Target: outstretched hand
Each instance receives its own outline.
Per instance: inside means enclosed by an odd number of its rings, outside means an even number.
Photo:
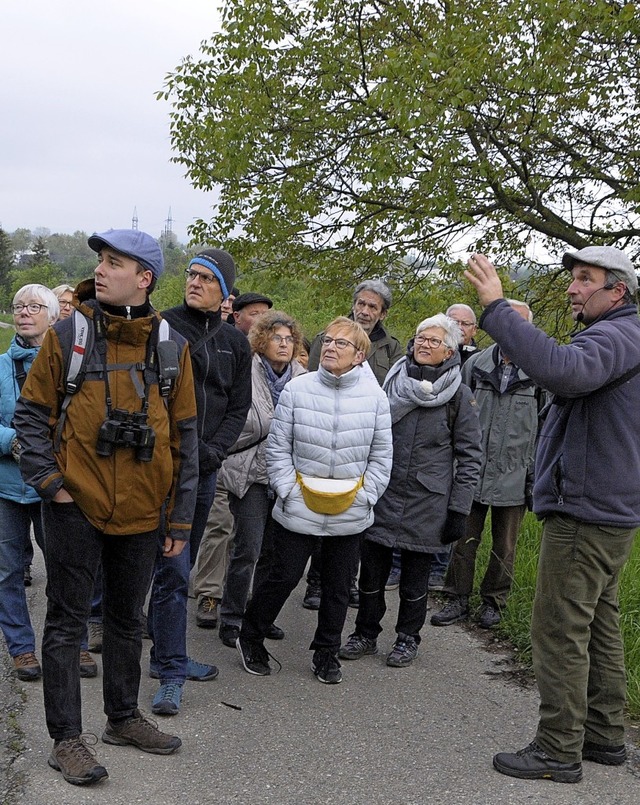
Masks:
[[[477,291],[480,303],[484,307],[486,307],[497,299],[503,298],[503,291],[501,281],[497,273],[495,268],[485,255],[476,252],[469,258],[467,263],[468,267],[464,272],[466,279],[473,284]]]

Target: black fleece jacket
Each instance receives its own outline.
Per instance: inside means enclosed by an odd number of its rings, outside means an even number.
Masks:
[[[200,475],[209,474],[219,469],[230,448],[236,441],[244,425],[251,403],[251,353],[247,338],[233,327],[222,321],[220,312],[204,312],[188,307],[184,301],[182,305],[164,311],[160,314],[189,342],[194,379],[199,437],[199,463]],[[206,342],[195,348],[196,343],[211,331],[216,331]]]

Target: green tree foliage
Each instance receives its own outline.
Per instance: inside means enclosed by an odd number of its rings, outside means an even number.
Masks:
[[[76,231],[73,235],[54,233],[47,238],[47,244],[52,262],[60,266],[67,281],[71,284],[92,275],[96,262],[96,253],[87,245],[88,234],[83,231]]]
[[[9,296],[11,284],[11,274],[14,264],[14,251],[11,239],[7,233],[0,227],[0,309],[6,309],[10,301]]]
[[[39,283],[49,288],[53,288],[65,281],[62,269],[58,266],[49,262],[32,265],[26,268],[21,268],[14,269],[11,273],[11,289],[10,294],[11,299],[19,289],[25,285],[33,283]]]
[[[462,245],[495,254],[505,265],[520,258],[533,239],[553,259],[564,248],[604,242],[637,252],[640,247],[640,111],[638,92],[640,72],[639,19],[635,4],[602,0],[485,0],[468,3],[427,0],[225,0],[222,30],[203,45],[199,59],[186,58],[168,78],[158,97],[171,101],[171,137],[176,156],[196,188],[221,191],[215,217],[194,226],[193,238],[226,242],[242,228],[233,250],[246,264],[272,268],[274,272],[332,278],[345,288],[362,276],[393,276],[403,296],[424,279],[430,266],[447,264]]]
[[[45,238],[41,236],[37,236],[33,244],[32,253],[29,259],[29,266],[41,266],[49,263],[50,259],[49,250]]]
[[[33,241],[33,236],[30,230],[25,228],[18,228],[10,235],[12,242],[14,251],[18,253],[22,253],[29,250]]]

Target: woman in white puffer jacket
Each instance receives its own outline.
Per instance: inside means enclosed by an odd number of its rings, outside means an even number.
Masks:
[[[388,401],[365,361],[370,340],[360,325],[342,316],[325,328],[319,370],[294,379],[283,390],[271,427],[266,453],[269,480],[277,496],[272,518],[276,521],[274,539],[275,555],[270,576],[256,591],[246,612],[237,644],[246,671],[259,675],[270,673],[268,655],[262,644],[266,633],[302,576],[317,539],[321,537],[323,593],[316,632],[310,647],[314,651],[312,668],[319,680],[330,684],[340,682],[342,677],[337,656],[348,605],[350,581],[357,571],[360,535],[373,521],[373,507],[388,485],[392,462],[391,424]],[[317,488],[335,485],[357,490],[346,506],[332,506],[334,513],[322,513],[301,486],[301,475],[309,487]]]

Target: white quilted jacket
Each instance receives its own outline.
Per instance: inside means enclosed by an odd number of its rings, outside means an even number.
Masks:
[[[296,378],[289,382],[283,391],[272,422],[266,449],[267,468],[270,482],[278,497],[273,512],[273,518],[290,530],[299,533],[329,536],[359,533],[373,523],[373,507],[388,485],[392,462],[391,422],[387,397],[367,367],[358,366],[338,378],[320,367],[317,371]],[[306,507],[295,474],[297,469],[302,474],[316,477],[355,480],[364,475],[364,483],[350,508],[341,514],[327,515],[315,513]]]

